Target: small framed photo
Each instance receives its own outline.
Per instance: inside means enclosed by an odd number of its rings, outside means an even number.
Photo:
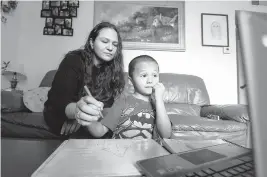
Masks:
[[[70,13],[68,10],[60,10],[59,16],[62,17],[69,17]]]
[[[45,27],[53,27],[53,18],[46,18]]]
[[[65,18],[64,21],[65,19],[64,28],[71,28],[72,26],[72,18]]]
[[[62,26],[60,25],[55,25],[55,28],[54,26],[55,33],[53,34],[58,35],[62,35]]]
[[[52,15],[52,13],[50,9],[44,9],[42,10],[41,11],[41,17],[51,17]]]
[[[49,9],[50,7],[50,1],[42,1],[42,9]]]
[[[50,7],[60,7],[60,1],[50,1]]]
[[[70,0],[69,3],[69,7],[79,7],[79,1],[77,0]]]
[[[57,7],[53,7],[51,8],[52,12],[52,16],[59,16],[59,8]]]
[[[54,20],[54,24],[57,25],[62,25],[63,27],[64,23],[64,18],[55,18]]]
[[[68,1],[60,1],[60,6],[62,10],[64,10],[68,9]]]
[[[66,36],[73,36],[73,29],[67,29],[63,28],[63,34],[61,35]]]
[[[54,35],[54,28],[44,27],[43,31],[43,35]]]
[[[202,42],[202,46],[224,47],[229,47],[229,34],[228,19],[228,15],[222,14],[214,14],[202,13],[201,16],[201,24]]]
[[[70,15],[69,13],[70,17],[77,17],[77,8],[75,7],[69,7],[69,11]]]

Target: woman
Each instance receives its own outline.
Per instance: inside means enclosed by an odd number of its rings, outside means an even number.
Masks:
[[[53,81],[51,89],[48,94],[48,99],[45,103],[44,116],[46,122],[54,133],[67,135],[79,129],[79,131],[75,134],[92,138],[86,130],[91,121],[97,121],[101,115],[100,112],[104,107],[111,107],[116,97],[120,95],[123,90],[125,83],[123,73],[122,42],[118,31],[113,24],[106,22],[102,22],[95,26],[90,33],[84,48],[68,52],[60,64]],[[88,87],[92,96],[90,96],[84,91],[84,86]],[[81,124],[83,126],[79,128]]]

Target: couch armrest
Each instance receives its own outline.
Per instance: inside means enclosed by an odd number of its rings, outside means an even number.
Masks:
[[[205,105],[201,107],[201,111],[200,113],[201,117],[206,117],[214,115],[218,116],[223,120],[233,120],[239,122],[245,123],[245,122],[249,121],[248,110],[248,105],[234,104],[232,105]]]
[[[187,116],[171,114],[169,115],[168,115],[172,124],[172,131],[186,131],[205,132],[233,132],[246,130],[246,125],[247,124],[234,121],[226,120],[214,120],[196,116]]]

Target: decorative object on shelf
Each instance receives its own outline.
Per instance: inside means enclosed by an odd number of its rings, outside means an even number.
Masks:
[[[102,21],[108,21],[116,25],[122,38],[123,44],[124,49],[130,49],[168,51],[185,51],[185,10],[183,1],[140,1],[136,2],[132,1],[118,1],[120,2],[112,1],[95,1],[94,14],[94,25]]]
[[[224,47],[229,47],[229,34],[228,19],[228,15],[222,14],[216,14],[202,13],[201,16],[201,24],[202,42],[202,46]]]
[[[48,35],[67,36],[73,36],[73,34],[72,21],[73,17],[77,17],[77,10],[79,6],[79,1],[77,0],[71,0],[69,1],[42,1],[42,5],[41,16],[42,18],[46,18],[45,22],[45,26],[43,29],[43,35]]]
[[[18,2],[16,0],[12,0],[4,1],[1,0],[1,21],[4,23],[8,22],[7,21],[7,17],[2,14],[10,14],[16,9]]]
[[[10,87],[11,90],[16,90],[16,87],[19,81],[24,80],[28,79],[27,78],[27,77],[24,72],[22,67],[20,67],[17,65],[12,64],[3,71],[2,70],[2,75],[6,77],[10,82],[11,86]]]

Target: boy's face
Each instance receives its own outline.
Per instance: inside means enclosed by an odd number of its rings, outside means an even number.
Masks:
[[[159,70],[158,66],[155,62],[149,61],[143,61],[145,62],[141,62],[137,63],[132,74],[132,78],[130,78],[131,81],[135,89],[135,92],[145,96],[147,96],[151,95],[153,86],[159,82]]]

